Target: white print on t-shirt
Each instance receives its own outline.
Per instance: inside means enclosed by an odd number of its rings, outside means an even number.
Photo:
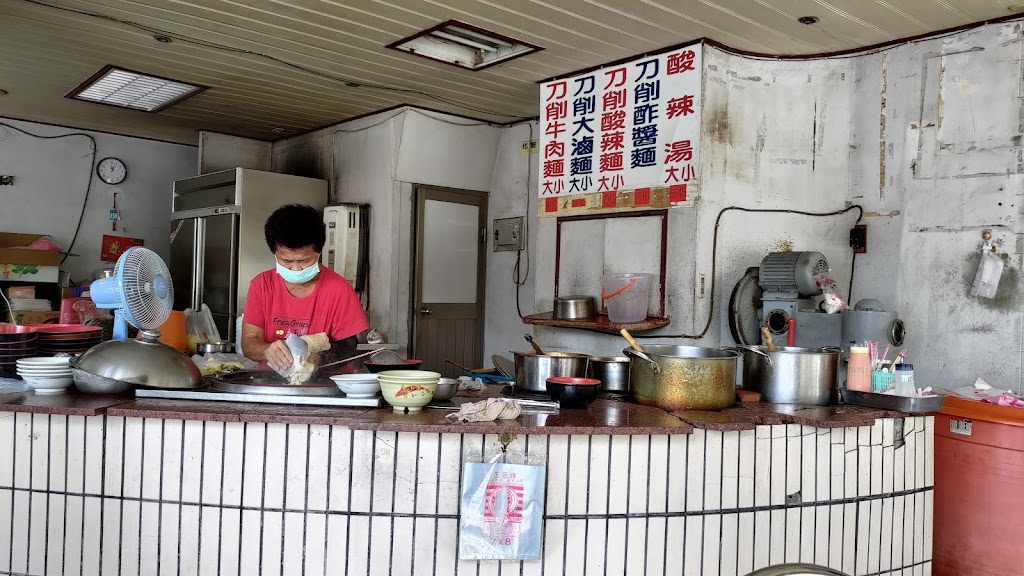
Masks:
[[[278,316],[274,316],[272,322],[274,328],[273,335],[276,339],[285,339],[288,334],[294,334],[300,336],[307,335],[310,324],[310,319],[306,318],[304,319]]]

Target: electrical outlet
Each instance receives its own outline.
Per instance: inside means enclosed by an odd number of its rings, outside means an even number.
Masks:
[[[0,185],[13,185],[14,180],[14,176],[10,175],[0,175]]]
[[[858,224],[853,227],[850,232],[850,245],[855,254],[863,254],[867,252],[867,226],[864,224]]]

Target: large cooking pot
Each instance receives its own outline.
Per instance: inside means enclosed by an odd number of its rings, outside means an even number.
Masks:
[[[630,390],[635,400],[641,404],[652,405],[669,411],[692,410],[717,410],[733,406],[736,398],[736,373],[739,353],[729,349],[666,345],[648,345],[643,347],[649,361],[628,347],[623,352],[630,357]]]
[[[586,377],[589,355],[559,352],[551,352],[544,354],[514,352],[515,376],[516,387],[528,391],[542,393],[547,393],[546,380],[551,377]]]
[[[782,347],[770,352],[764,346],[746,346],[738,348],[744,357],[742,385],[744,389],[759,392],[763,401],[773,403],[826,406],[834,403],[836,399],[837,375],[841,351],[837,348],[812,348]]]

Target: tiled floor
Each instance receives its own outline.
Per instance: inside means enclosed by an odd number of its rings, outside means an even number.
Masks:
[[[744,574],[768,564],[803,561],[836,567],[849,574],[929,574],[931,557],[933,420],[929,418],[884,419],[869,427],[824,430],[798,425],[760,426],[756,430],[668,436],[520,436],[509,448],[510,456],[547,464],[544,557],[538,562],[459,561],[458,552],[459,486],[463,461],[477,461],[500,450],[496,435],[354,431],[340,427],[2,413],[0,417],[0,544],[0,574],[167,575],[179,574],[260,575],[639,574]]]

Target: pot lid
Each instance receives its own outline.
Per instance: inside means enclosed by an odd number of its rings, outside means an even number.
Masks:
[[[78,359],[77,367],[97,376],[145,387],[169,389],[188,389],[202,387],[202,376],[197,366],[189,357],[140,333],[140,340],[130,339],[113,340],[101,343],[91,348]]]
[[[762,296],[763,292],[759,284],[759,267],[749,267],[743,277],[737,282],[730,299],[728,316],[730,329],[734,340],[739,344],[748,345],[755,345],[760,344],[760,340]]]

